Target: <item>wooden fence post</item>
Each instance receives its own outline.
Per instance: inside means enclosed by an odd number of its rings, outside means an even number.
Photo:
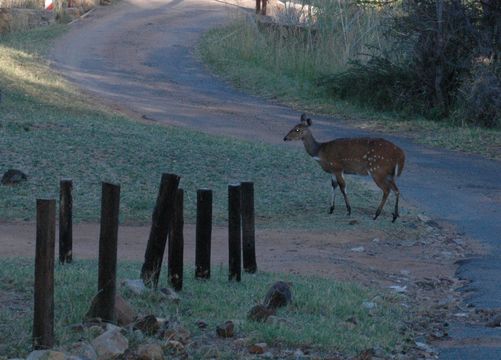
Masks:
[[[120,186],[108,183],[102,183],[102,190],[101,219],[100,231],[99,248],[98,283],[98,292],[96,305],[94,315],[106,321],[115,322],[115,306],[116,284],[117,249],[119,214],[120,190]]]
[[[73,202],[72,197],[72,179],[64,179],[60,181],[60,197],[59,220],[59,261],[63,264],[72,262],[72,206]]]
[[[197,207],[196,230],[196,248],[195,271],[195,277],[201,279],[210,279],[211,249],[212,217],[212,191],[207,189],[201,189],[197,191]]]
[[[229,280],[241,281],[241,223],[240,200],[240,184],[233,184],[228,186],[228,230],[229,252]]]
[[[176,193],[180,179],[180,177],[174,174],[163,174],[155,207],[152,217],[152,224],[145,254],[145,259],[141,271],[141,277],[146,285],[157,288],[159,276],[162,264],[167,238],[173,215]]]
[[[254,199],[254,186],[252,182],[241,182],[241,202],[242,224],[242,239],[243,261],[243,267],[245,272],[254,273],[257,271],[255,248],[255,222]]]
[[[55,254],[56,204],[55,200],[51,200],[37,199],[36,247],[35,264],[34,301],[33,344],[33,349],[47,349],[53,347],[54,343],[54,262]]]
[[[256,14],[260,14],[261,8],[261,0],[256,0]]]
[[[184,243],[183,229],[184,223],[183,209],[184,201],[184,193],[182,189],[178,189],[176,194],[174,214],[169,236],[168,263],[168,276],[169,282],[176,292],[182,290],[183,280],[183,265]]]

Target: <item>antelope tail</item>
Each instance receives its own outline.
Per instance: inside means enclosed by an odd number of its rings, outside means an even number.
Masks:
[[[403,170],[405,162],[405,156],[403,152],[401,152],[399,157],[397,160],[396,172],[397,176],[400,176]]]

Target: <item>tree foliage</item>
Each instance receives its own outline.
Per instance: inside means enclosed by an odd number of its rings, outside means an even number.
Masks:
[[[389,49],[375,52],[366,63],[353,63],[352,67],[343,73],[335,74],[324,81],[336,96],[356,98],[360,101],[381,108],[400,110],[406,109],[437,118],[454,117],[486,127],[501,127],[500,116],[501,90],[500,63],[501,29],[501,2],[497,0],[403,0],[400,14],[392,17],[387,24],[386,37],[390,45]]]

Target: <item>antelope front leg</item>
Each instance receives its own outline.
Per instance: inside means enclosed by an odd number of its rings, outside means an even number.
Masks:
[[[336,180],[334,176],[333,175],[331,181],[332,189],[331,202],[331,206],[329,212],[329,214],[332,214],[335,208],[335,196],[336,196],[335,192],[338,185]]]
[[[351,206],[348,199],[346,192],[346,183],[342,174],[342,172],[340,173],[336,173],[336,179],[338,184],[340,188],[340,190],[344,198],[347,210],[347,215],[351,215]]]

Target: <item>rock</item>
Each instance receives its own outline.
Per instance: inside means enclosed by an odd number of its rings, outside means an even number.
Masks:
[[[158,344],[143,344],[138,347],[137,352],[137,356],[139,360],[163,360],[164,356],[162,347]]]
[[[305,355],[303,351],[299,349],[297,349],[294,353],[294,355],[293,353],[295,359],[302,359]]]
[[[166,299],[174,303],[174,304],[178,304],[180,302],[180,298],[178,294],[172,289],[168,288],[163,288],[159,290],[161,291],[160,292],[165,298]]]
[[[202,330],[207,328],[208,326],[207,322],[206,322],[203,320],[197,320],[196,323],[197,327]]]
[[[226,338],[233,337],[234,335],[234,323],[231,321],[226,321],[225,323],[216,327],[216,333],[219,337]]]
[[[291,286],[290,284],[282,281],[279,281],[274,284],[271,287],[268,291],[266,295],[263,303],[266,307],[274,309],[285,306],[291,303],[292,299]]]
[[[434,353],[434,351],[428,344],[421,342],[415,342],[416,347],[420,350],[429,353]]]
[[[408,276],[412,273],[408,270],[404,269],[402,269],[401,271],[400,269],[400,274],[407,277]]]
[[[268,347],[269,346],[265,343],[257,343],[252,345],[251,345],[248,350],[249,350],[249,353],[254,354],[263,354],[267,351]]]
[[[250,309],[246,317],[250,320],[260,322],[265,322],[269,316],[275,314],[275,309],[273,308],[269,308],[264,305],[259,304]]]
[[[143,280],[142,279],[138,279],[130,280],[132,279],[127,279],[121,282],[122,287],[136,295],[141,295],[148,291],[148,289],[144,284]]]
[[[381,242],[380,241],[380,239],[376,237],[377,238],[372,239],[372,242],[377,243]]]
[[[116,320],[119,325],[124,326],[129,324],[133,322],[137,315],[133,308],[129,305],[123,297],[117,294],[115,297],[115,314]],[[98,293],[93,298],[89,309],[85,317],[86,321],[87,320],[95,318],[98,313],[97,309],[100,293]]]
[[[377,307],[376,303],[367,301],[365,301],[362,303],[362,307],[366,309],[371,310]]]
[[[130,324],[137,318],[137,314],[127,301],[120,295],[116,295],[115,300],[115,311],[116,321],[119,326],[125,326]]]
[[[248,343],[249,340],[246,338],[238,338],[233,341],[233,346],[238,347],[236,348],[241,348],[245,347]]]
[[[160,336],[162,338],[165,340],[173,340],[178,341],[184,344],[186,344],[190,341],[191,337],[191,333],[186,329],[183,327],[179,326],[175,328],[170,328],[162,330]]]
[[[174,352],[179,353],[184,352],[185,348],[183,344],[181,342],[174,340],[170,340],[165,344],[165,348],[171,351],[176,351]]]
[[[492,327],[492,328],[496,327],[500,327],[501,325],[501,314],[499,314],[495,316],[488,322],[486,324],[487,327]]]
[[[356,220],[350,220],[348,224],[351,225],[356,225],[360,223]]]
[[[97,354],[94,348],[89,343],[84,341],[80,341],[71,345],[66,349],[69,354],[85,360],[96,360],[97,358]]]
[[[277,326],[287,326],[291,325],[290,321],[284,318],[273,315],[271,315],[266,319],[266,323],[270,325]]]
[[[365,250],[366,249],[362,246],[358,246],[360,247],[355,247],[350,249],[350,251],[355,252],[364,252]]]
[[[35,350],[28,355],[27,360],[65,360],[65,356],[66,357],[64,353],[52,350]]]
[[[392,285],[388,287],[398,293],[403,293],[407,291],[407,286]]]
[[[97,325],[93,325],[88,328],[88,334],[93,338],[95,338],[103,334],[104,333],[104,329],[101,326]]]
[[[135,329],[139,330],[145,334],[148,335],[152,336],[156,334],[160,329],[160,324],[157,319],[154,315],[148,315],[136,321],[133,327]]]
[[[426,223],[432,220],[431,219],[431,218],[427,216],[420,214],[417,215],[418,220],[419,220],[424,223]]]
[[[112,359],[124,353],[128,348],[128,340],[122,335],[120,331],[116,330],[109,330],[104,333],[96,338],[91,343],[95,350],[97,354],[97,360],[105,360]]]
[[[362,351],[353,359],[356,360],[372,360],[374,355],[374,350],[372,349],[367,349]]]
[[[105,323],[104,326],[104,331],[108,331],[113,330],[122,331],[123,329],[122,327],[115,325],[111,323]]]
[[[1,182],[3,185],[14,185],[20,183],[24,181],[27,181],[27,175],[22,172],[22,171],[14,169],[9,169],[8,171],[4,173],[2,177]]]

